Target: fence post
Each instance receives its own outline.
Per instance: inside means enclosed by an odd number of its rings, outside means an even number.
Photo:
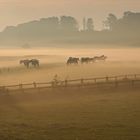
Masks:
[[[127,76],[126,74],[124,79],[127,80],[128,79]]]
[[[53,80],[52,82],[52,86],[53,88],[57,87],[57,81]]]
[[[10,68],[7,68],[7,71],[10,72]]]
[[[81,79],[81,85],[85,84],[84,83],[84,79]]]
[[[52,81],[52,89],[54,86],[54,81]]]
[[[97,79],[95,77],[94,81],[96,84]]]
[[[118,79],[116,75],[115,80],[115,87],[118,87]]]
[[[106,80],[107,83],[109,81],[109,77],[107,75]]]
[[[65,80],[65,87],[67,87],[68,82],[69,81]]]
[[[33,84],[34,88],[38,87],[37,86],[37,85],[34,81]]]
[[[19,88],[22,89],[22,84],[19,84]]]
[[[119,80],[118,79],[117,75],[116,77],[115,75],[115,81]]]
[[[21,84],[19,84],[19,88],[22,92],[23,88],[23,85]]]
[[[132,87],[134,87],[134,80],[132,80]]]
[[[135,73],[134,78],[137,79],[137,75]]]

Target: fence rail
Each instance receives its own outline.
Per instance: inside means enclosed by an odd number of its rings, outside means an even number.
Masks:
[[[4,86],[0,86],[0,91],[4,91],[17,90],[34,89],[41,88],[51,88],[68,87],[82,86],[83,87],[90,86],[105,85],[109,87],[109,86],[114,85],[112,86],[117,87],[122,84],[129,84],[129,86],[133,86],[137,85],[140,86],[140,74],[129,74],[131,75],[127,75],[109,76],[103,77],[87,78],[83,79],[85,78],[78,79],[59,81],[57,79],[50,82],[37,82],[21,84],[11,85]]]

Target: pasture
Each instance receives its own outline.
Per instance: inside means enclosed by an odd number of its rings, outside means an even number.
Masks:
[[[27,91],[24,93],[16,92],[12,94],[6,95],[0,95],[0,138],[3,140],[32,140],[30,139],[39,140],[95,140],[133,140],[140,140],[140,106],[139,102],[140,98],[139,90],[126,89],[124,90],[103,90],[97,91],[89,88],[81,89],[76,88],[67,90],[66,89],[56,90],[47,90],[36,92]]]
[[[0,139],[3,140],[75,140],[140,140],[140,95],[139,88],[128,88],[93,90],[93,88],[88,87],[86,88],[68,88],[36,90],[29,90],[22,92],[17,91],[6,94],[0,94]],[[75,49],[58,49],[30,49],[25,50],[16,49],[16,51],[12,50],[1,50],[0,63],[0,84],[1,86],[14,84],[52,81],[53,77],[57,74],[59,80],[65,80],[100,77],[131,74],[140,74],[140,49],[119,49],[121,48],[115,49],[112,48],[108,49],[93,49],[89,48],[85,49],[81,48]],[[100,62],[88,64],[80,64],[67,66],[66,62],[69,56],[76,57],[90,57],[103,54],[109,58],[104,62]],[[30,59],[35,58],[40,60],[40,68],[35,68],[31,67],[28,69],[22,65],[19,64],[19,60],[29,58]]]
[[[128,49],[122,48],[124,49],[117,48],[119,49],[99,49],[93,49],[89,48],[85,49],[81,48],[65,49],[62,48],[58,49],[54,48],[56,49],[31,49],[27,50],[21,49],[10,50],[10,49],[5,50],[1,50],[0,63],[0,76],[1,82],[0,80],[0,85],[17,84],[21,83],[40,82],[47,82],[52,80],[55,74],[56,75],[57,74],[61,80],[67,79],[71,80],[72,79],[83,78],[100,77],[116,75],[135,74],[139,74],[140,70],[140,57],[139,55],[140,49],[132,49],[126,48]],[[106,61],[107,62],[99,62],[91,64],[76,65],[66,66],[66,64],[68,57],[72,56],[73,57],[88,57],[101,56],[99,55],[104,55],[108,57]],[[37,69],[32,68],[28,69],[24,67],[25,66],[19,64],[19,61],[23,59],[34,59],[34,58],[38,59],[40,62],[40,67]]]

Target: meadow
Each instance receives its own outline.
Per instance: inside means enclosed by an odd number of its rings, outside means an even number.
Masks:
[[[140,54],[140,49],[138,48],[111,48],[84,48],[59,48],[53,47],[55,48],[46,48],[24,49],[1,49],[0,56],[0,76],[1,82],[0,80],[0,85],[15,84],[23,83],[38,82],[45,82],[52,81],[53,77],[57,74],[60,80],[68,79],[69,80],[79,78],[86,78],[108,76],[116,75],[135,74],[139,74],[140,68],[140,57],[139,52]],[[91,64],[85,65],[73,65],[69,67],[66,64],[67,60],[70,56],[75,57],[88,57],[101,56],[99,55],[104,55],[108,57],[106,61],[107,62],[99,62]],[[40,62],[40,66],[37,70],[31,67],[28,69],[24,67],[25,66],[19,64],[19,61],[23,59],[31,59],[35,58],[39,60]]]
[[[140,140],[140,106],[139,102],[140,98],[139,90],[126,89],[124,90],[102,90],[98,91],[89,88],[81,89],[77,88],[75,89],[47,90],[36,92],[27,91],[23,93],[19,92],[14,93],[7,95],[0,95],[0,136],[1,140],[32,140],[30,139],[39,140],[125,140]]]
[[[21,92],[17,91],[6,94],[0,94],[0,140],[73,140],[140,140],[140,105],[139,101],[140,99],[139,88],[114,89],[100,90],[95,90],[89,87],[87,88],[48,89],[32,91],[32,90]],[[140,70],[140,57],[139,55],[140,49],[123,48],[113,49],[114,48],[106,49],[92,49],[90,48],[86,49],[82,48],[80,49],[76,48],[70,49],[40,49],[17,49],[13,50],[7,49],[2,49],[0,59],[1,64],[0,85],[3,85],[25,83],[36,81],[37,82],[44,82],[51,81],[56,73],[61,80],[66,79],[86,78],[124,74],[139,74]],[[103,54],[109,57],[106,62],[99,62],[90,64],[66,66],[66,61],[69,56],[81,57],[86,56],[92,57],[93,56]],[[36,58],[40,60],[40,67],[36,69],[32,68],[27,69],[22,65],[19,64],[19,60],[26,58]],[[6,72],[7,67],[11,70]]]

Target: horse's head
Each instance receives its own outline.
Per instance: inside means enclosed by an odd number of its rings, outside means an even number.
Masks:
[[[19,60],[21,61],[18,63],[22,64],[25,63],[23,64],[28,63],[31,61],[27,59],[23,60]]]

